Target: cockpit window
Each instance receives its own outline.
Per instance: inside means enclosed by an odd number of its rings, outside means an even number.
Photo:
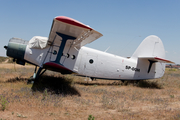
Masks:
[[[17,43],[26,45],[30,42],[29,41],[21,39],[22,38],[14,38],[14,37],[10,39],[9,42],[13,43]]]

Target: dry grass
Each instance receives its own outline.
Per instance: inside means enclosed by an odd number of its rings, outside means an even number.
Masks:
[[[14,69],[14,64],[0,64],[0,105],[1,109],[0,114],[0,119],[13,120],[25,119],[29,119],[50,120],[48,119],[57,120],[63,119],[78,120],[87,120],[90,115],[94,116],[96,120],[105,120],[134,119],[144,119],[150,120],[159,119],[176,120],[180,119],[180,70],[167,69],[165,74],[162,78],[153,80],[141,81],[139,83],[133,82],[127,82],[123,83],[119,81],[102,80],[90,81],[85,81],[85,78],[69,75],[64,76],[58,73],[50,72],[48,71],[39,81],[32,85],[32,84],[27,85],[26,83],[28,79],[33,73],[33,67],[31,66],[23,67],[19,66]],[[3,106],[5,107],[3,112]]]

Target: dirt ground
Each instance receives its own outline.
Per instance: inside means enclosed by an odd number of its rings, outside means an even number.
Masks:
[[[89,81],[89,79],[75,76],[71,75],[62,75],[58,73],[47,71],[45,75],[43,75],[39,82],[32,84],[26,84],[29,77],[33,75],[34,67],[29,65],[25,66],[26,67],[12,64],[0,64],[0,120],[19,120],[23,119],[32,120],[86,120],[88,119],[93,120],[93,116],[95,120],[121,120],[119,119],[134,120],[138,119],[149,120],[163,119],[166,120],[180,120],[180,70],[172,69],[166,69],[165,75],[161,78],[153,80],[146,80],[138,82],[128,82],[122,83],[121,81],[101,80]]]

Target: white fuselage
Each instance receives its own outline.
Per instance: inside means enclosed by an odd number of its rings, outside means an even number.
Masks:
[[[135,80],[146,79],[157,78],[161,77],[164,73],[164,64],[160,63],[157,63],[153,64],[151,71],[148,73],[149,62],[146,60],[130,59],[118,56],[104,52],[86,47],[82,47],[78,50],[72,47],[73,48],[68,47],[64,49],[63,54],[64,54],[61,58],[60,63],[65,67],[80,75],[84,76],[88,76],[94,78],[110,79],[121,80]],[[30,49],[27,44],[25,55],[25,60],[26,60],[30,62],[39,66],[42,66],[44,63],[55,60],[57,56],[57,54],[53,55],[53,51],[58,51],[59,47],[52,47],[50,50],[49,47],[48,47],[44,49]],[[75,59],[72,59],[71,55],[75,55]],[[66,56],[67,52],[69,55],[69,57]]]
[[[138,62],[138,60],[136,59],[126,58],[111,54],[93,49],[85,47],[82,47],[79,52],[77,60],[75,65],[75,69],[73,70],[77,70],[78,74],[85,76],[89,76],[97,78],[110,79],[130,80],[134,80],[145,79],[157,78],[162,77],[162,76],[164,73],[164,64],[160,63],[156,63],[153,65],[150,73],[146,72],[148,71],[149,63],[147,60],[142,60]],[[93,61],[93,63],[89,63]],[[141,65],[140,63],[141,61]]]
[[[57,71],[63,74],[67,74],[76,73],[80,75],[95,78],[109,79],[124,80],[137,80],[158,78],[163,76],[165,69],[165,63],[174,63],[165,59],[165,50],[162,42],[160,38],[154,35],[150,35],[144,39],[131,57],[132,58],[126,58],[100,51],[85,47],[83,46],[94,41],[103,35],[90,27],[78,21],[68,17],[62,16],[58,16],[53,19],[51,30],[48,39],[47,37],[35,36],[28,42],[22,39],[12,38],[9,42],[8,46],[4,46],[7,51],[7,56],[14,58],[18,64],[25,65],[25,61],[40,67],[37,72],[37,76],[35,75],[34,79],[37,79],[43,69],[47,69]],[[36,68],[34,73],[36,74]]]

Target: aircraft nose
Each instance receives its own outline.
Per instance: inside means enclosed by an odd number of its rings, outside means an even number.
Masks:
[[[10,57],[14,58],[14,61],[15,59],[17,64],[25,65],[25,61],[24,58],[26,47],[28,43],[29,42],[18,38],[13,38],[9,40],[8,46],[4,46],[4,47],[7,51],[6,50],[6,55]]]

